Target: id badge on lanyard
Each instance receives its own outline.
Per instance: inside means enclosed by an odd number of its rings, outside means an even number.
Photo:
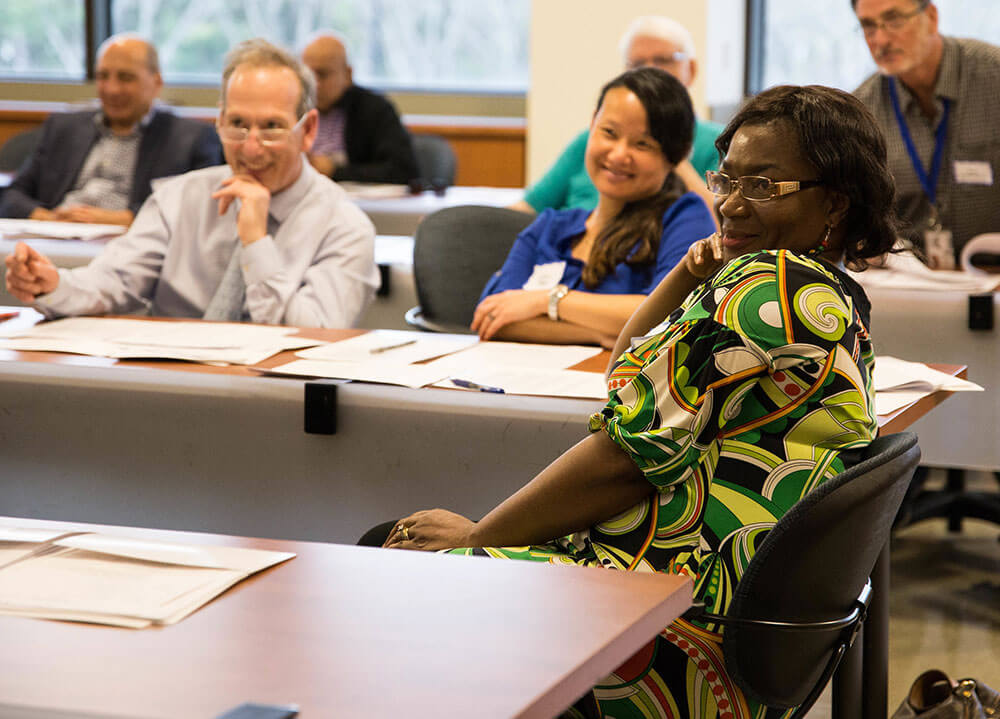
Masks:
[[[955,268],[955,257],[951,230],[942,227],[936,203],[936,191],[945,145],[950,104],[949,99],[942,98],[943,110],[942,117],[935,132],[935,146],[930,171],[925,171],[901,110],[895,78],[889,78],[889,92],[892,105],[900,132],[918,179],[931,207],[931,214],[928,220],[928,225],[924,232],[924,247],[928,264],[932,269],[950,270]]]

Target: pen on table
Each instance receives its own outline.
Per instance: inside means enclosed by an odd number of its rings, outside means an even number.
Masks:
[[[466,389],[477,390],[482,392],[499,393],[505,393],[502,388],[493,386],[483,385],[467,380],[455,378],[450,378],[451,383],[459,387]]]
[[[19,315],[19,311],[11,311],[13,312],[0,313],[0,323],[16,317]]]
[[[417,339],[412,339],[406,341],[394,344],[373,348],[368,351],[372,354],[377,354],[417,343]]]

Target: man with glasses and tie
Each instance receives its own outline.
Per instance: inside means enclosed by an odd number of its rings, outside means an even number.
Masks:
[[[963,245],[980,233],[1000,231],[1000,126],[1000,48],[977,40],[945,37],[938,32],[938,8],[928,0],[851,0],[865,38],[879,72],[869,78],[854,92],[872,111],[886,136],[890,168],[897,184],[897,210],[904,224],[903,235],[925,254],[928,264],[939,269],[953,269]]]
[[[316,135],[315,83],[311,72],[285,51],[259,39],[241,43],[228,56],[222,80],[222,96],[217,127],[228,165],[195,171],[159,182],[128,232],[115,240],[89,266],[67,270],[57,270],[45,256],[21,242],[7,259],[7,291],[50,316],[119,313],[147,310],[152,315],[320,327],[348,327],[355,323],[372,297],[379,278],[374,262],[374,226],[335,183],[315,171],[305,158]]]

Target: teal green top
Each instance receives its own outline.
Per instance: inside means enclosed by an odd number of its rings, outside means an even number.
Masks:
[[[547,173],[526,191],[524,200],[539,213],[547,208],[560,209],[582,208],[590,210],[597,206],[598,194],[585,169],[584,159],[589,129],[579,134],[565,149]],[[692,152],[689,159],[697,172],[702,176],[706,171],[717,169],[718,157],[714,142],[725,126],[715,123],[696,120]]]

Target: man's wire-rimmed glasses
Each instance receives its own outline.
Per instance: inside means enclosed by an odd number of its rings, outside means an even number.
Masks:
[[[903,13],[892,11],[880,20],[864,19],[860,21],[860,28],[863,35],[867,38],[872,38],[879,29],[889,33],[896,33],[902,30],[909,20],[923,12],[929,4],[929,0],[921,0],[916,8],[909,12]]]
[[[283,144],[287,142],[292,134],[301,128],[308,114],[307,112],[300,117],[292,128],[257,128],[257,138],[261,145],[268,146]],[[236,144],[245,142],[248,138],[252,128],[244,125],[236,125],[228,123],[216,123],[217,131],[222,141]]]

